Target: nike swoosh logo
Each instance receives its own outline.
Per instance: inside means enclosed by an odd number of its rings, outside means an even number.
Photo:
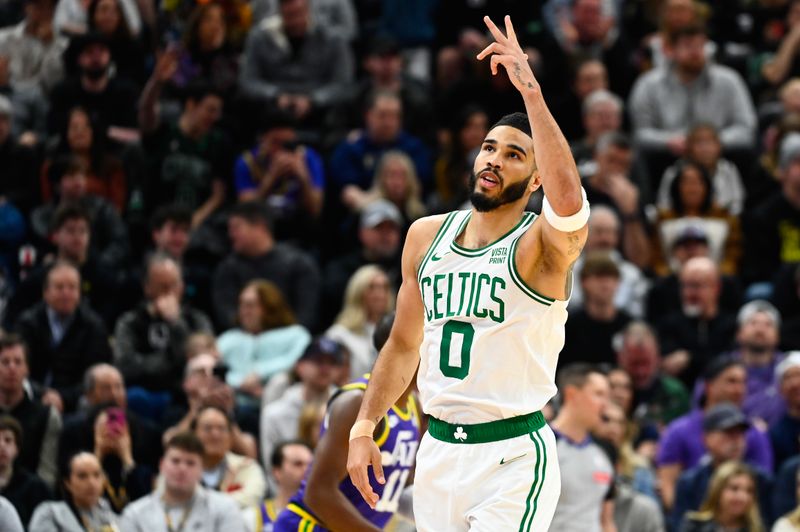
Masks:
[[[435,254],[431,257],[431,261],[438,261],[442,259],[444,257],[442,256],[437,257]]]
[[[501,459],[500,464],[501,465],[507,464],[511,462],[515,461],[527,455],[527,453],[524,453],[520,455],[507,460],[506,461],[505,457]]]

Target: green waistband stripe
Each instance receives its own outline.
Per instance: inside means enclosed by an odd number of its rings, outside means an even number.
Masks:
[[[532,413],[501,420],[477,424],[453,424],[431,417],[429,419],[428,430],[432,437],[444,442],[458,444],[470,444],[485,443],[504,440],[528,434],[542,428],[545,424],[545,419],[541,412],[537,411]]]

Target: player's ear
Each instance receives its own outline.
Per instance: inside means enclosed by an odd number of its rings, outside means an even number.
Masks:
[[[528,191],[532,193],[536,191],[541,185],[541,177],[538,168],[534,165],[528,185]]]

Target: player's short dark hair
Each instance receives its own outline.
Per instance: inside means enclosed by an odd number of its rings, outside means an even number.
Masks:
[[[247,222],[254,225],[264,225],[268,230],[272,231],[273,221],[273,214],[270,208],[265,203],[254,201],[238,203],[232,207],[229,216],[231,218],[236,217],[244,219]]]
[[[23,430],[21,425],[15,418],[10,415],[5,414],[0,416],[0,432],[8,431],[12,433],[18,450],[21,450],[23,435]]]
[[[488,129],[490,130],[500,126],[507,126],[515,128],[521,131],[527,135],[532,137],[532,132],[528,116],[524,113],[518,112],[512,113],[504,116]]]
[[[293,439],[280,442],[273,451],[270,457],[270,463],[273,469],[277,469],[281,468],[285,459],[284,450],[287,447],[297,445],[302,446],[313,452],[313,450],[306,441],[298,439]]]
[[[378,352],[383,348],[383,347],[388,339],[395,319],[395,312],[392,311],[384,315],[379,321],[373,334],[373,344]]]
[[[188,431],[184,431],[178,433],[168,440],[165,446],[164,451],[165,455],[170,449],[175,449],[200,456],[202,458],[204,454],[204,448],[201,440],[192,432]]]
[[[590,375],[594,374],[605,375],[602,369],[593,364],[580,362],[571,364],[560,371],[558,377],[558,388],[563,391],[567,386],[574,387],[580,389],[584,387]]]
[[[704,25],[700,23],[692,23],[678,28],[670,33],[668,38],[671,45],[675,45],[683,39],[699,36],[707,36],[707,31]]]
[[[87,210],[80,205],[75,203],[67,203],[62,205],[55,211],[51,225],[51,232],[59,231],[67,222],[79,219],[85,221],[91,230],[91,216]]]
[[[192,211],[187,207],[177,204],[168,204],[158,208],[151,217],[150,222],[151,230],[157,230],[163,228],[166,223],[170,222],[187,227],[191,225]]]

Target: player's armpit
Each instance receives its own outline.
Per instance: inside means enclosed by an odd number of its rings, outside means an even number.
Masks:
[[[340,395],[331,403],[328,413],[328,428],[315,450],[315,458],[309,475],[305,493],[304,502],[315,515],[331,530],[374,531],[379,530],[365,519],[339,489],[339,485],[347,476],[347,455],[341,451],[347,448],[350,428],[355,421],[363,396],[361,390],[351,390]]]
[[[579,228],[565,231],[555,227],[548,220],[546,216],[541,216],[540,224],[541,228],[542,249],[542,253],[547,255],[547,259],[566,269],[578,258],[585,244],[588,234],[588,223]]]
[[[576,231],[568,232],[559,231],[551,226],[540,216],[533,225],[520,239],[515,251],[514,259],[517,269],[528,286],[542,295],[556,299],[566,299],[570,287],[569,278],[572,265],[579,256],[588,235],[588,227],[585,226]]]

